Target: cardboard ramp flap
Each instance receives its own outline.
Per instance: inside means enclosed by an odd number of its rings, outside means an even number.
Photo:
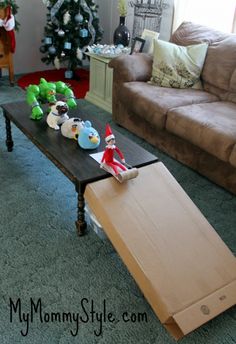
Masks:
[[[85,192],[85,198],[115,248],[160,320],[169,332],[177,339],[182,337],[221,313],[236,303],[236,259],[232,253],[174,178],[161,162],[139,168],[139,176],[122,184],[118,183],[113,177],[87,185]]]

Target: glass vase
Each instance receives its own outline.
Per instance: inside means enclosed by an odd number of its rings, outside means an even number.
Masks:
[[[116,45],[121,44],[125,47],[126,47],[129,45],[130,39],[130,32],[128,28],[126,27],[125,22],[125,17],[123,16],[120,17],[120,22],[118,26],[114,32],[113,41],[115,46]]]

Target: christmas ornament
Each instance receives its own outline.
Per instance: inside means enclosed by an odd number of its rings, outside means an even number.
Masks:
[[[83,17],[79,12],[77,15],[76,14],[74,18],[77,23],[82,23],[83,21]]]
[[[64,15],[63,17],[63,21],[64,25],[67,25],[69,22],[71,18],[71,16],[68,10]]]
[[[96,45],[88,46],[88,50],[91,54],[92,53],[99,55],[103,57],[111,58],[116,57],[122,54],[130,54],[131,48],[125,47],[121,44],[117,45],[118,46],[112,45],[104,45],[98,44]]]
[[[81,5],[85,13],[87,13],[89,18],[88,25],[88,29],[91,36],[91,38],[88,44],[89,45],[93,44],[95,41],[96,32],[93,25],[92,26],[93,17],[92,12],[87,3],[85,0],[81,0]],[[87,37],[86,35],[85,37]]]
[[[44,42],[47,46],[48,45],[52,44],[52,38],[50,37],[45,37]]]
[[[60,37],[64,37],[65,35],[65,33],[61,28],[58,32],[58,36]]]
[[[76,53],[77,59],[82,60],[83,58],[83,54],[80,48],[77,48]]]
[[[57,70],[61,69],[60,68],[60,59],[59,61],[58,57],[55,57],[54,61],[54,65]]]
[[[72,45],[71,42],[65,42],[64,45],[64,49],[66,49],[70,50]]]
[[[88,37],[88,30],[84,28],[82,29],[80,29],[79,33],[80,37],[84,37],[82,38]]]
[[[44,45],[40,47],[40,52],[45,53],[47,49],[46,46],[44,46]]]
[[[69,70],[65,71],[65,75],[64,73],[66,79],[72,79],[73,77],[73,71]]]
[[[48,52],[53,55],[56,53],[56,48],[53,46],[51,46],[48,48]]]

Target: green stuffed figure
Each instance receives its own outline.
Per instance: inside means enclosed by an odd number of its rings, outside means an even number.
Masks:
[[[26,97],[27,103],[32,107],[31,114],[31,118],[35,120],[40,120],[43,116],[43,111],[41,107],[40,108],[40,103],[56,103],[57,99],[55,98],[57,93],[64,95],[66,99],[65,100],[69,108],[75,108],[77,105],[74,95],[73,91],[62,81],[55,82],[48,82],[43,78],[41,78],[39,85],[28,85],[26,93],[27,93]]]

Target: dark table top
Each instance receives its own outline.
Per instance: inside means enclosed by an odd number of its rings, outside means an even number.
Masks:
[[[87,183],[109,177],[110,175],[98,166],[100,164],[88,155],[94,153],[103,151],[106,145],[104,138],[106,122],[100,121],[99,116],[88,114],[80,106],[76,109],[69,111],[69,117],[79,117],[84,120],[90,120],[94,128],[98,131],[101,138],[100,146],[96,149],[92,150],[85,150],[80,147],[76,140],[66,138],[61,134],[60,130],[57,131],[49,127],[46,122],[46,115],[39,121],[30,119],[31,109],[25,101],[1,105],[6,115],[46,156],[73,182],[86,185]],[[158,161],[158,158],[141,147],[114,129],[112,129],[116,139],[116,144],[124,154],[126,162],[135,167],[141,167],[152,163]]]

